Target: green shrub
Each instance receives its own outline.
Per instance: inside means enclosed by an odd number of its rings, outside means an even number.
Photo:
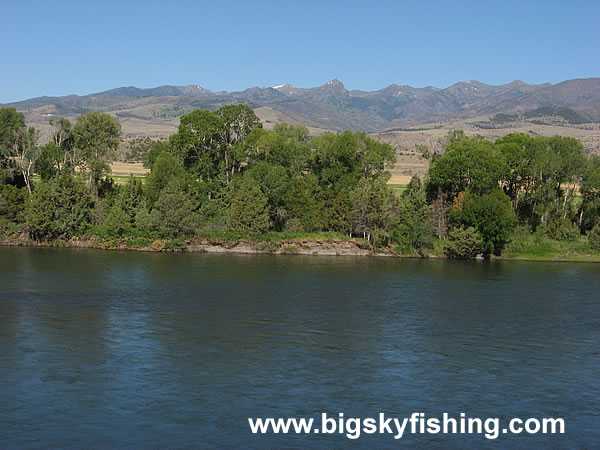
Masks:
[[[121,237],[127,232],[131,225],[130,221],[130,217],[120,206],[114,205],[110,210],[107,216],[104,221],[104,225],[109,235],[115,237]]]
[[[469,227],[467,228],[455,228],[450,231],[448,235],[448,241],[444,247],[444,251],[445,255],[451,258],[462,259],[472,259],[483,252],[483,239],[480,233],[473,227]]]
[[[89,188],[82,179],[65,173],[47,182],[39,182],[26,206],[25,213],[25,220],[26,228],[32,238],[40,240],[49,240],[59,238],[68,238],[85,230],[89,223],[89,215],[93,208],[93,201],[89,194]]]
[[[21,222],[23,219],[23,212],[25,205],[25,191],[14,186],[10,185],[0,185],[0,215],[9,221],[16,222]]]
[[[180,236],[189,236],[193,234],[198,224],[198,219],[197,214],[193,212],[193,203],[186,195],[181,184],[177,179],[172,179],[161,192],[150,215],[151,222],[158,231],[165,236],[175,237]]]
[[[138,207],[136,211],[135,218],[135,225],[137,229],[143,232],[148,232],[153,231],[155,227],[150,213],[144,201]]]
[[[596,224],[588,233],[588,241],[591,248],[595,250],[600,250],[600,219]]]
[[[580,235],[578,227],[572,222],[569,219],[561,217],[550,221],[546,230],[547,235],[552,238],[561,241],[575,241]]]
[[[139,248],[150,247],[154,241],[154,239],[148,238],[135,238],[131,239],[127,239],[126,246],[129,248]]]
[[[462,210],[459,208],[454,208],[452,212],[455,223],[464,227],[473,227],[478,230],[483,240],[482,253],[487,256],[491,254],[500,255],[505,245],[508,243],[510,235],[517,224],[516,216],[512,208],[510,199],[501,189],[496,189],[488,194],[479,196],[467,193],[464,198],[464,204]]]

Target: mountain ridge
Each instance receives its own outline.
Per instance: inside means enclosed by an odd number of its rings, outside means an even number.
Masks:
[[[125,86],[81,96],[75,95],[56,97],[43,96],[2,105],[15,107],[25,113],[27,121],[35,123],[52,116],[74,117],[92,109],[110,113],[119,118],[129,118],[141,121],[172,120],[196,108],[215,109],[225,104],[244,103],[253,108],[269,107],[311,127],[334,130],[360,130],[375,132],[393,128],[498,114],[520,114],[544,108],[556,111],[562,108],[574,112],[568,117],[578,117],[580,121],[600,122],[600,78],[582,78],[555,83],[529,84],[517,79],[504,85],[491,85],[475,80],[458,82],[445,88],[429,86],[420,88],[395,83],[375,91],[348,90],[340,80],[334,79],[314,88],[299,88],[289,83],[271,87],[251,87],[242,91],[224,91],[214,92],[197,85],[176,86],[166,85],[150,88],[138,88],[134,86]]]

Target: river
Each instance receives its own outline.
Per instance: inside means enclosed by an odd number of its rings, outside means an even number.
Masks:
[[[430,447],[494,447],[529,448],[542,445],[563,448],[600,447],[600,264],[487,261],[409,260],[386,258],[265,255],[166,254],[92,250],[0,247],[0,447],[373,447],[392,447],[399,443]],[[482,435],[406,434],[397,442],[390,434],[363,434],[353,441],[342,434],[251,434],[247,418],[300,417],[320,419],[322,412],[337,419],[342,411],[345,418],[404,417],[419,411],[427,417],[441,417],[444,412],[455,417],[498,417],[505,426],[510,418],[564,417],[565,435],[500,434],[494,441]]]

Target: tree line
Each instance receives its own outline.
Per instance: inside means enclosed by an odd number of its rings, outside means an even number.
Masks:
[[[426,178],[414,177],[401,194],[388,185],[389,171],[397,159],[393,148],[360,132],[329,133],[311,138],[306,127],[279,123],[272,131],[265,130],[255,113],[245,105],[226,105],[215,111],[197,110],[182,116],[178,131],[167,140],[153,143],[143,159],[151,170],[144,181],[132,177],[124,186],[113,183],[108,165],[115,158],[121,132],[118,121],[107,114],[89,112],[79,117],[73,126],[67,119],[53,120],[54,134],[46,145],[38,145],[38,131],[25,125],[24,116],[13,108],[0,109],[0,225],[38,240],[53,240],[94,233],[117,237],[142,235],[187,238],[208,230],[233,232],[243,237],[269,232],[335,232],[368,240],[377,248],[392,249],[404,254],[425,254],[440,239],[447,256],[464,258],[501,253],[517,226],[558,239],[571,240],[587,235],[592,246],[600,232],[600,157],[585,155],[582,143],[570,137],[534,137],[513,133],[493,142],[480,137],[468,137],[461,131],[450,132],[443,142],[443,153],[424,152],[432,161]]]

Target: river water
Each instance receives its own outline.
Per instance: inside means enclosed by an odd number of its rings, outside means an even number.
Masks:
[[[66,249],[0,248],[0,447],[391,447],[400,443],[426,447],[481,447],[528,448],[540,446],[598,448],[600,444],[600,264],[485,261],[404,260],[383,258],[252,255],[169,254]],[[564,417],[565,435],[502,434],[494,441],[482,435],[406,434],[397,442],[390,434],[364,434],[352,441],[343,434],[251,434],[247,418],[300,417],[320,419],[323,412],[337,419],[342,411],[345,418],[405,417],[420,411],[427,417],[441,417],[444,412],[454,417],[498,417],[505,427],[510,418]]]

